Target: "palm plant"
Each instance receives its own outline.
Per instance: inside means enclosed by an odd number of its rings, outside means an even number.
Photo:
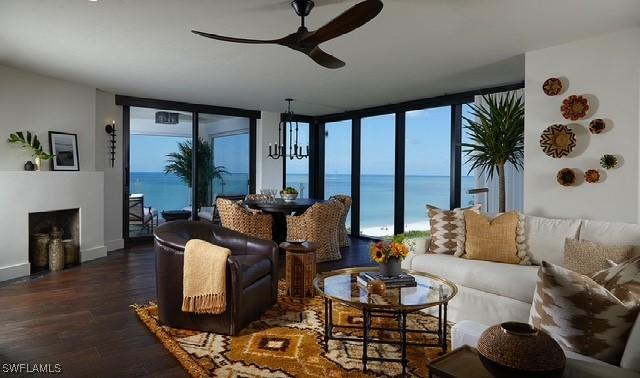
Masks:
[[[224,166],[214,166],[212,156],[212,146],[206,141],[199,138],[197,142],[198,180],[198,207],[208,206],[209,201],[208,196],[211,183],[213,179],[223,179],[222,175],[229,173]],[[167,162],[164,169],[165,174],[173,173],[179,177],[188,187],[192,188],[192,140],[183,141],[178,143],[178,151],[167,155]]]
[[[503,95],[484,95],[482,104],[471,104],[471,118],[464,117],[467,129],[467,133],[471,143],[462,143],[467,160],[470,165],[470,171],[479,170],[481,174],[487,173],[489,179],[493,178],[494,173],[498,173],[499,181],[499,212],[505,212],[505,165],[508,161],[518,170],[523,168],[524,142],[524,104],[522,98],[514,92],[509,92]]]

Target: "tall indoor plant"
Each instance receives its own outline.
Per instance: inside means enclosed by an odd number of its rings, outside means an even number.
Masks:
[[[198,177],[198,208],[210,206],[208,196],[211,183],[213,179],[223,179],[222,175],[228,173],[224,166],[213,166],[212,147],[206,140],[198,139],[197,145]],[[178,143],[178,151],[167,155],[167,162],[164,169],[165,174],[172,173],[180,177],[185,184],[190,188],[192,187],[192,140],[183,141]]]
[[[504,213],[506,205],[505,192],[505,163],[510,163],[518,170],[523,168],[524,140],[524,103],[521,96],[514,92],[508,92],[504,94],[485,95],[481,104],[471,104],[471,117],[464,117],[466,124],[466,131],[471,143],[463,143],[464,151],[467,157],[467,163],[471,164],[470,171],[478,169],[480,174],[487,173],[489,179],[493,178],[494,173],[498,173],[499,181],[499,211]]]

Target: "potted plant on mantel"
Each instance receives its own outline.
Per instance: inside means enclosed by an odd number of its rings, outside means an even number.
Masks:
[[[518,170],[523,168],[524,142],[524,104],[521,97],[514,92],[509,92],[505,94],[485,95],[481,104],[470,104],[472,118],[465,117],[468,138],[473,143],[462,143],[462,146],[468,148],[464,151],[467,157],[467,163],[471,164],[469,172],[479,169],[481,175],[486,173],[490,180],[497,171],[499,179],[499,212],[505,212],[505,163],[510,163]]]
[[[35,162],[27,161],[23,168],[27,171],[40,170],[42,161],[50,160],[54,156],[43,151],[42,146],[37,136],[28,131],[23,132],[21,131],[10,134],[7,142],[11,144],[15,144],[27,149],[30,150]]]

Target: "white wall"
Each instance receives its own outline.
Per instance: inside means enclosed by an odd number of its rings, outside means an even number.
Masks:
[[[609,221],[638,222],[640,214],[640,176],[639,172],[640,122],[640,29],[636,28],[626,31],[526,53],[525,92],[525,195],[524,208],[526,213],[555,217],[576,217]],[[569,124],[572,129],[578,131],[578,145],[575,152],[569,157],[554,159],[545,155],[539,146],[540,133],[553,123]],[[604,182],[597,184],[584,183],[574,187],[563,187],[558,184],[555,177],[558,170],[567,167],[577,169],[583,172],[591,168],[600,169],[599,160],[604,153],[621,155],[624,162],[620,168],[607,171]],[[560,113],[561,100],[571,94],[588,95],[591,101],[592,112],[587,119],[574,122],[566,121]],[[568,90],[559,96],[549,97],[542,92],[542,84],[548,77],[565,77],[569,83]],[[587,130],[589,121],[595,118],[610,119],[613,127],[605,133],[592,136]]]
[[[58,131],[78,134],[78,151],[81,171],[95,171],[95,134],[90,131],[95,122],[95,88],[63,81],[0,65],[0,171],[21,171],[25,162],[33,159],[27,151],[4,142],[10,132],[25,130],[35,132],[44,146],[44,150],[49,152],[48,131]],[[44,168],[49,169],[50,163],[46,161]]]
[[[96,170],[104,172],[104,234],[105,244],[109,251],[124,248],[122,217],[123,175],[123,159],[122,107],[115,105],[115,95],[97,89],[95,95],[96,108],[95,133],[96,145],[95,152]],[[105,125],[110,124],[114,119],[116,123],[116,152],[114,166],[111,166],[109,150],[110,142],[110,137],[105,131]]]
[[[121,128],[122,122],[122,112],[120,107],[115,106],[115,96],[84,85],[68,82],[0,65],[0,207],[9,215],[0,225],[0,239],[5,241],[0,252],[0,281],[29,274],[28,251],[28,212],[73,208],[81,208],[81,249],[83,261],[107,255],[105,245],[112,249],[122,248],[122,228],[122,134],[118,136],[118,153],[115,168],[108,167],[107,140],[104,125],[114,119]],[[80,172],[22,172],[25,161],[32,160],[29,152],[5,142],[10,132],[28,130],[36,133],[43,144],[45,151],[49,151],[48,140],[48,130],[75,133],[78,137]],[[43,165],[46,171],[50,167],[48,162]]]
[[[259,193],[261,189],[282,189],[283,174],[282,167],[282,159],[275,160],[268,157],[268,150],[269,144],[274,144],[278,139],[278,126],[280,119],[280,113],[265,112],[263,111],[257,123],[256,138],[256,177],[256,191]]]

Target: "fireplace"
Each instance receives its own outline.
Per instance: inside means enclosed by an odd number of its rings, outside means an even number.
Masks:
[[[66,261],[65,267],[69,267],[79,263],[80,223],[79,208],[50,211],[29,213],[28,228],[29,226],[29,260],[31,268],[31,274],[43,271],[48,270],[48,248],[52,231],[57,227],[62,233],[62,237],[65,248]]]

